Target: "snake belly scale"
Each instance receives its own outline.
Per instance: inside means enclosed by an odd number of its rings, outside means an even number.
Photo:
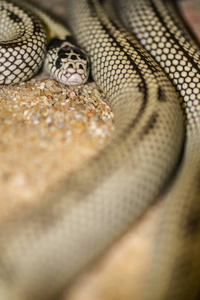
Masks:
[[[0,237],[0,298],[6,300],[49,299],[57,294],[74,276],[95,259],[132,224],[140,217],[155,200],[168,181],[177,166],[181,156],[184,138],[183,117],[175,90],[159,66],[131,34],[122,27],[114,17],[110,18],[104,11],[100,2],[89,0],[67,0],[67,19],[72,30],[80,43],[90,56],[93,76],[95,80],[108,96],[111,105],[115,114],[116,130],[110,141],[97,158],[91,161],[87,167],[74,176],[70,183],[30,214],[1,228]],[[144,284],[146,292],[143,298],[156,300],[169,299],[195,299],[198,289],[199,268],[190,260],[193,268],[187,268],[188,276],[188,284],[180,289],[180,282],[186,283],[185,274],[180,273],[181,261],[184,265],[184,258],[191,258],[194,253],[198,261],[197,249],[198,241],[198,188],[196,181],[199,170],[195,164],[199,161],[198,150],[199,143],[198,104],[193,123],[187,126],[187,143],[179,175],[172,189],[166,197],[166,222],[163,226],[163,232],[158,234],[158,247],[155,251],[158,262],[154,263]],[[188,228],[195,228],[195,238],[191,238],[195,248],[190,245],[189,250],[184,252],[188,237],[179,227],[185,223],[189,224]],[[150,9],[154,3],[162,8],[162,1],[154,1],[143,1]],[[184,194],[188,197],[188,190],[191,194],[192,204],[181,205],[186,202]],[[169,248],[171,238],[175,244],[176,256]],[[188,167],[190,176],[187,182],[185,174]],[[192,205],[196,205],[196,214],[192,214]],[[180,259],[177,267],[176,257],[180,253]],[[177,214],[173,215],[173,202],[175,206]],[[166,228],[169,224],[171,229],[169,233]],[[158,282],[160,287],[157,292]],[[188,155],[192,158],[187,160]]]

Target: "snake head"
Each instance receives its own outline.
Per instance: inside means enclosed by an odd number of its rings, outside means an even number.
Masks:
[[[67,41],[63,41],[56,39],[49,45],[47,52],[45,63],[45,67],[54,79],[66,85],[79,85],[83,84],[87,81],[89,74],[89,59],[85,52],[79,49],[79,48]]]

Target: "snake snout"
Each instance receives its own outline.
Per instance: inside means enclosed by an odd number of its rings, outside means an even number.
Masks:
[[[62,83],[66,85],[79,85],[83,84],[87,81],[89,74],[89,72],[86,72],[86,65],[85,67],[84,63],[76,62],[69,62],[64,64],[63,63],[63,68],[62,73],[59,80]]]
[[[66,85],[80,85],[84,83],[85,82],[81,75],[76,72],[72,74],[68,73],[66,74],[62,74],[61,79],[60,77],[60,82]]]

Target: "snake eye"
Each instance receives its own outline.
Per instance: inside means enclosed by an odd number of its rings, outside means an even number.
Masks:
[[[55,61],[56,68],[60,68],[62,66],[62,62],[60,58],[57,58],[56,63]]]

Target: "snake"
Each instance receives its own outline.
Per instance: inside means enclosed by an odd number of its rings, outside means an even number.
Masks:
[[[36,74],[43,64],[46,70],[52,78],[65,85],[78,85],[83,84],[87,81],[89,74],[89,59],[85,52],[79,48],[68,29],[61,23],[54,19],[45,12],[41,10],[29,3],[21,1],[6,1],[0,0],[0,7],[1,12],[0,33],[1,40],[0,45],[0,84],[8,85],[28,80]]]
[[[115,131],[102,151],[49,198],[44,201],[32,211],[19,219],[13,220],[1,226],[0,231],[0,298],[6,300],[56,299],[62,290],[83,270],[96,261],[101,254],[119,238],[157,201],[162,201],[164,205],[158,230],[155,237],[155,246],[149,268],[144,280],[140,300],[197,300],[200,290],[199,282],[200,276],[200,147],[200,53],[175,9],[172,1],[154,0],[113,0],[113,9],[106,9],[106,1],[90,0],[66,0],[66,16],[69,27],[79,44],[90,57],[92,75],[97,84],[106,94],[115,116]],[[131,299],[136,299],[133,294]]]

